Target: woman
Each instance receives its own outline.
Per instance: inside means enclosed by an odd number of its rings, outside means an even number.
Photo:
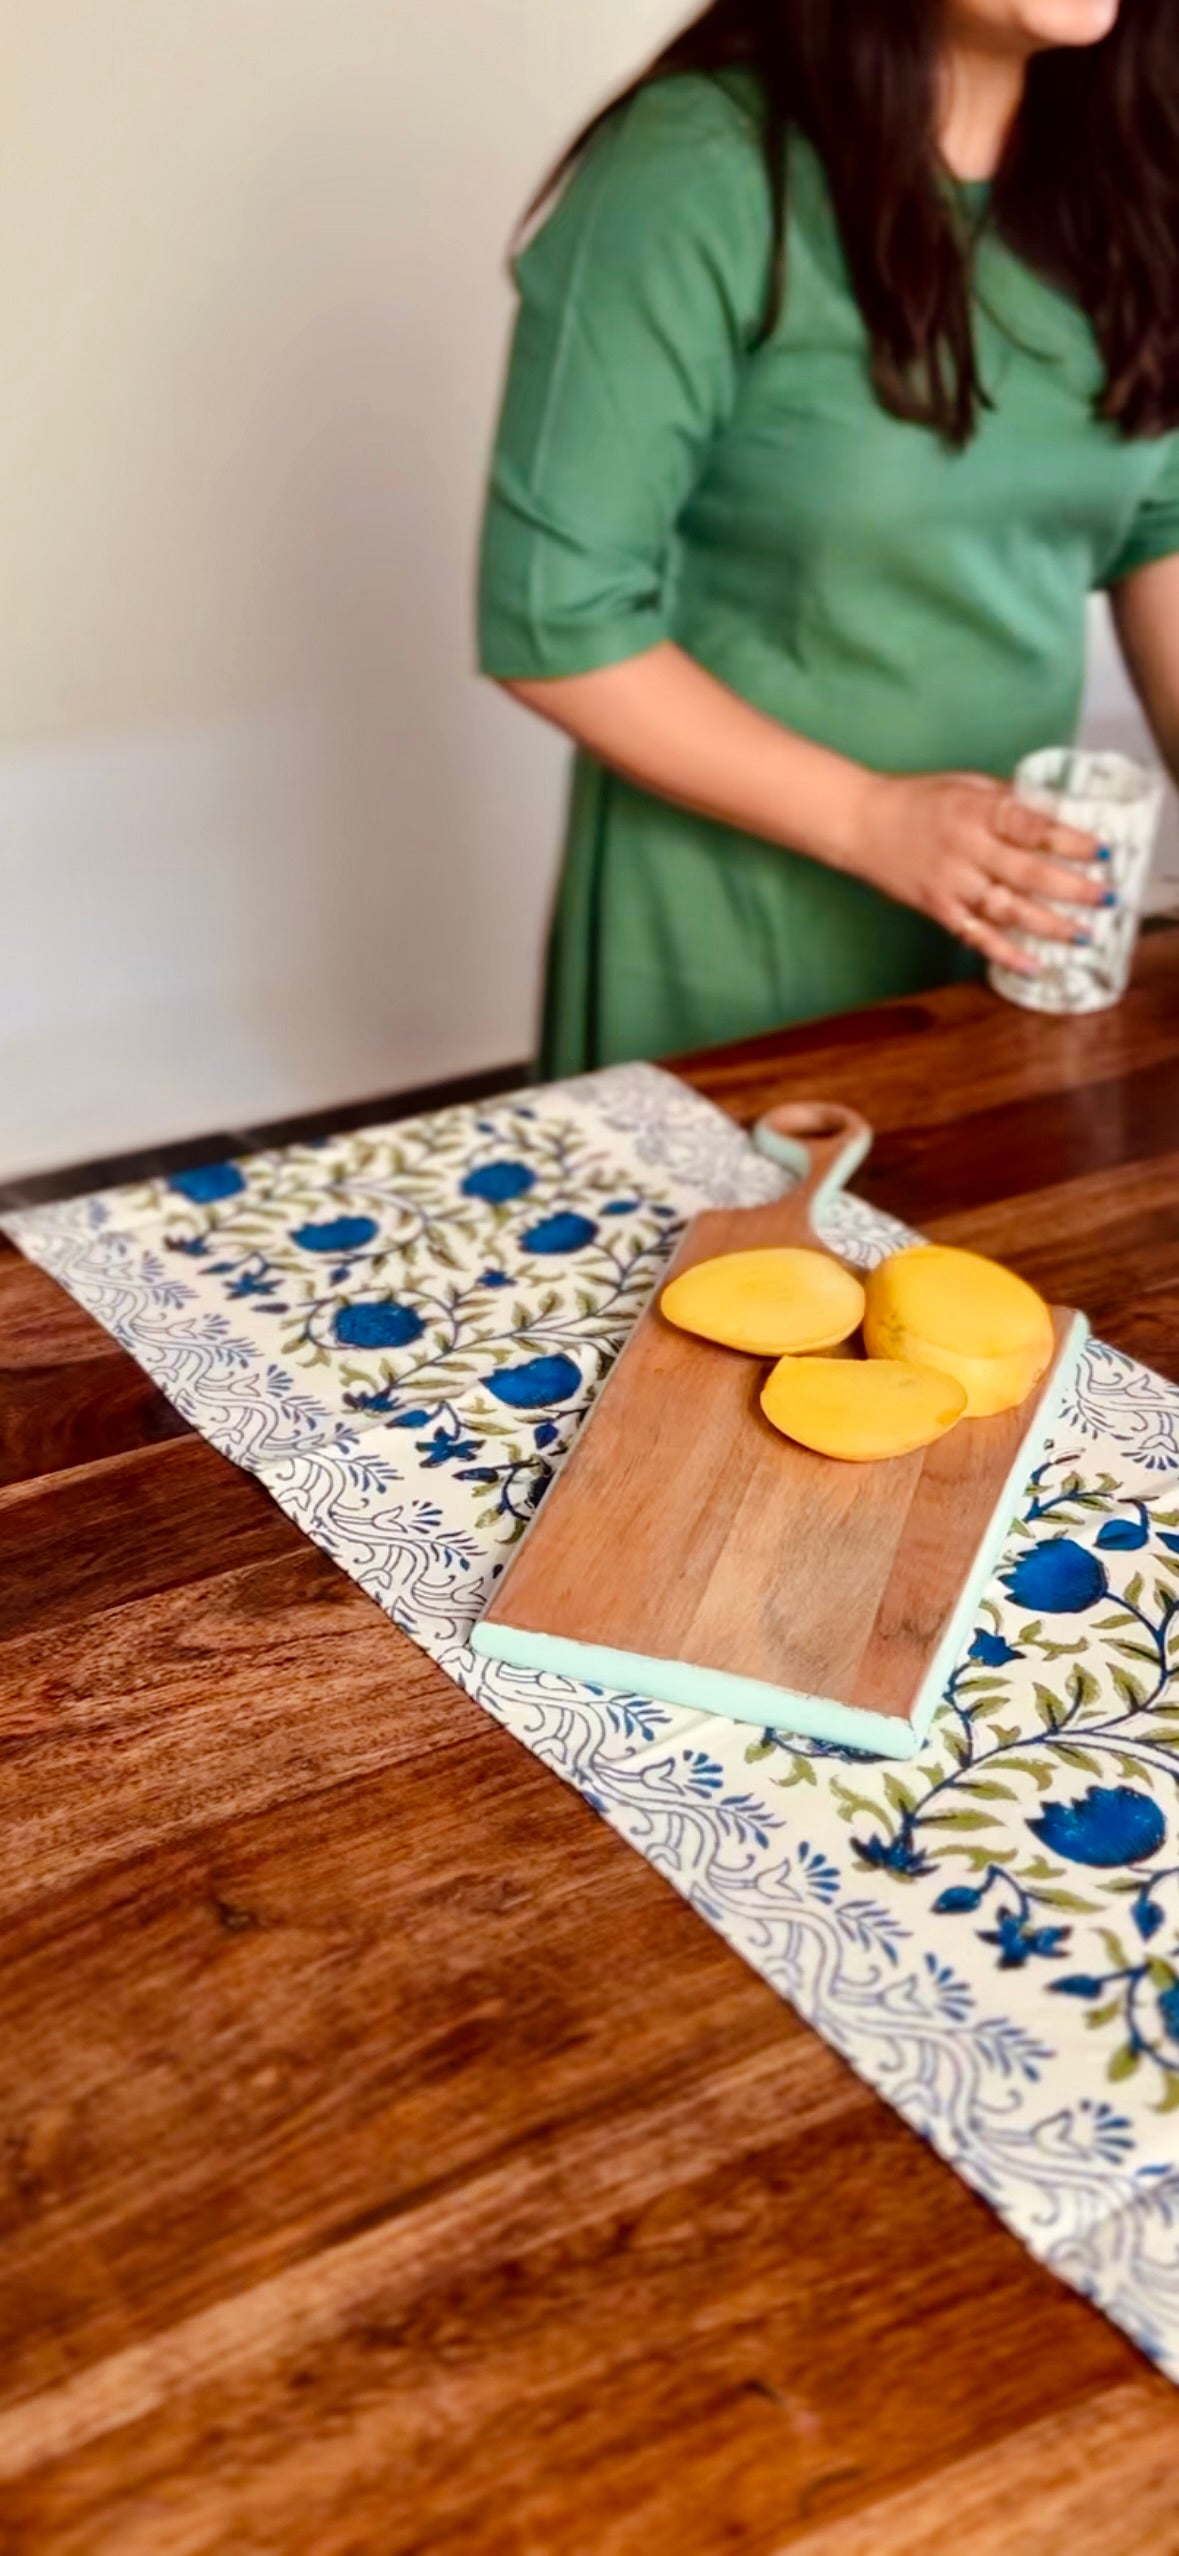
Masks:
[[[548,974],[543,1067],[549,1074],[706,1044],[943,981],[992,957],[1028,969],[1012,929],[1072,938],[1105,895],[1099,848],[1015,804],[1008,779],[1023,753],[1073,734],[1082,695],[1086,596],[1109,588],[1127,661],[1164,757],[1179,764],[1179,0],[957,0],[715,0],[562,165],[560,202],[518,264],[521,303],[483,541],[481,643],[483,667],[580,746]]]

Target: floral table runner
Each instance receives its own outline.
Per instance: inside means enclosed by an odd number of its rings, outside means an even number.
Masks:
[[[476,1701],[586,1798],[989,2201],[1034,2253],[1115,2319],[1175,2380],[1179,2370],[1179,1392],[1110,1347],[1091,1343],[922,1755],[902,1771],[859,1755],[475,1660],[468,1630],[658,1276],[685,1217],[703,1204],[765,1199],[784,1185],[730,1121],[658,1069],[633,1066],[498,1102],[177,1174],[170,1180],[10,1216],[10,1235],[120,1340],[198,1430],[243,1466]],[[865,1268],[905,1238],[902,1229],[853,1198],[834,1199],[822,1217],[831,1242]]]

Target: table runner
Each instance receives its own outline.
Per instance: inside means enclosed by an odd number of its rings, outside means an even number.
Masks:
[[[1179,1391],[1107,1345],[1091,1343],[921,1756],[901,1770],[853,1752],[477,1661],[466,1646],[472,1624],[691,1213],[703,1204],[756,1203],[786,1185],[725,1116],[659,1069],[642,1065],[9,1216],[6,1230],[125,1346],[191,1423],[266,1490],[468,1694],[580,1793],[988,2201],[1031,2250],[1179,2380],[1179,1695]],[[853,1263],[868,1268],[908,1236],[855,1197],[836,1197],[820,1213],[823,1233]]]

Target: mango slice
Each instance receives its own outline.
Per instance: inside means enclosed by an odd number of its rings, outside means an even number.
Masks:
[[[697,1264],[669,1282],[660,1299],[662,1313],[675,1326],[722,1345],[763,1357],[833,1348],[856,1331],[864,1316],[865,1300],[862,1284],[833,1257],[817,1249],[782,1247],[731,1253]]]
[[[906,1360],[956,1378],[967,1391],[967,1416],[984,1418],[1021,1404],[1050,1364],[1054,1350],[1054,1332],[1049,1308],[1031,1286],[1008,1269],[982,1256],[953,1247],[922,1246],[895,1253],[867,1278],[864,1341],[871,1358]]]
[[[775,1429],[821,1456],[865,1462],[903,1455],[936,1440],[954,1426],[966,1409],[966,1388],[943,1373],[900,1361],[784,1356],[770,1374],[761,1397],[761,1407]]]

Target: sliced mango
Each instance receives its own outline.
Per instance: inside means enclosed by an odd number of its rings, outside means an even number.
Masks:
[[[873,1461],[902,1455],[930,1443],[950,1430],[966,1410],[966,1388],[944,1373],[893,1360],[857,1360],[787,1355],[773,1369],[761,1395],[761,1407],[773,1426],[789,1438],[820,1455],[851,1461]]]
[[[1049,1308],[1032,1287],[1014,1273],[980,1255],[952,1247],[921,1246],[894,1254],[868,1277],[864,1340],[871,1359],[903,1359],[957,1378],[967,1393],[967,1416],[984,1418],[1021,1404],[1051,1363],[1055,1335]]]
[[[858,1279],[827,1253],[806,1248],[782,1247],[731,1253],[697,1264],[669,1282],[660,1299],[662,1313],[675,1326],[722,1345],[762,1357],[832,1348],[850,1336],[862,1323],[865,1305],[864,1290]]]

